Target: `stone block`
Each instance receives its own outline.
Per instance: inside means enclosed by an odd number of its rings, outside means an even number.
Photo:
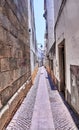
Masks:
[[[2,42],[0,42],[0,57],[1,59],[4,55],[4,44],[3,46]]]
[[[6,87],[11,85],[13,81],[12,79],[12,75],[11,75],[10,71],[6,71],[8,72],[4,72],[0,73],[0,91],[1,91],[6,88]]]
[[[12,11],[13,10],[9,9],[8,12],[10,22],[15,26],[16,29],[18,25],[18,20],[16,16]]]
[[[20,87],[20,83],[19,79],[15,81],[12,83],[12,87],[13,95]]]
[[[13,46],[14,44],[16,45],[12,47],[11,54],[12,57],[17,59],[18,61],[18,52],[19,48],[18,50],[19,46],[18,48],[17,44],[18,46],[17,41],[13,41]]]
[[[0,25],[0,41],[4,41],[4,31],[2,27]]]
[[[38,67],[37,66],[32,74],[32,85],[34,82],[35,78],[38,71]]]
[[[18,108],[24,99],[24,98],[29,90],[31,86],[31,81],[26,82],[28,83],[23,84],[19,90],[11,97],[7,104],[0,112],[0,130],[5,130],[6,127],[8,122],[9,122]]]
[[[16,108],[18,105],[20,99],[19,98],[18,93],[17,93],[8,101],[9,107],[9,117],[12,117],[14,112],[15,112]]]
[[[0,13],[2,13],[3,8],[0,6]]]
[[[0,0],[0,7],[3,7],[5,4],[5,0]]]
[[[22,86],[26,81],[25,75],[23,75],[20,79],[20,85]]]
[[[26,90],[27,87],[28,89],[28,86],[25,86],[25,90],[24,88],[23,90],[24,87],[21,87],[14,95],[10,100],[8,103],[9,105],[9,115],[12,115],[13,111],[14,113],[17,107],[18,109],[18,107],[22,102],[28,91],[24,91]],[[29,88],[30,88],[31,87],[29,87]]]
[[[5,46],[4,51],[4,57],[9,58],[11,57],[11,47],[9,46]]]
[[[1,58],[0,60],[0,73],[1,71]]]
[[[9,33],[11,32],[7,32],[7,44],[12,47],[13,47],[13,38],[11,34]]]
[[[11,24],[9,20],[5,14],[5,13],[3,9],[2,14],[0,14],[0,21],[2,26],[4,30],[5,31],[6,31],[10,30],[11,26]],[[5,39],[4,38],[4,40],[5,40]]]
[[[20,67],[19,69],[13,70],[13,79],[16,80],[21,77],[20,71],[21,71]]]
[[[18,93],[16,93],[9,101],[7,104],[7,106],[6,104],[0,112],[0,130],[5,130],[7,125],[11,118],[14,114],[15,111],[16,113],[16,110],[19,106],[19,101],[20,99],[18,97]],[[18,107],[17,108],[17,106],[18,106]]]
[[[3,58],[5,59],[1,59],[1,72],[4,71],[10,70],[9,69],[9,59],[7,58]]]
[[[1,94],[0,97],[0,111],[3,106],[1,100]]]
[[[4,89],[1,93],[1,102],[3,106],[7,103],[8,100],[12,97],[13,93],[12,86],[8,86],[8,87]]]
[[[8,122],[9,116],[9,106],[7,104],[0,112],[0,130],[3,130],[3,126],[4,128],[7,122]]]
[[[0,28],[0,41],[5,43],[6,45],[7,35],[7,31],[4,29],[3,24],[3,17],[1,20],[1,16],[2,17],[4,16],[0,15],[0,23],[1,23]],[[6,22],[5,19],[4,21]],[[1,27],[1,25],[2,25],[2,26]]]
[[[20,104],[23,100],[25,96],[23,90],[24,89],[19,89],[18,92],[18,96],[20,100],[19,99]]]
[[[16,71],[17,67],[17,59],[15,58],[9,58],[9,64],[10,70],[14,70],[15,69]]]
[[[17,9],[14,1],[12,0],[8,1],[10,0],[6,0],[8,4],[11,8],[14,13],[17,14]]]
[[[18,36],[18,32],[16,28],[12,25],[11,24],[10,32],[16,39]]]
[[[10,46],[6,46],[3,42],[0,41],[0,58],[7,58],[11,57],[11,50]]]
[[[28,79],[27,73],[25,74],[24,75],[24,80],[27,81]]]
[[[26,72],[25,68],[26,69],[24,65],[23,66],[24,62],[23,61],[21,68],[21,75],[24,75]]]
[[[26,96],[26,95],[30,89],[32,85],[32,83],[33,82],[29,81],[28,82],[25,86],[23,90],[24,95]]]

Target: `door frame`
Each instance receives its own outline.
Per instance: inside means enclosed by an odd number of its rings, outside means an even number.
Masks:
[[[66,56],[65,43],[65,39],[63,39],[62,42],[61,41],[58,45],[58,53],[59,67],[59,78],[60,80],[58,88],[59,88],[59,91],[62,91],[64,94],[65,97],[66,82]],[[64,72],[63,74],[64,78],[63,77],[64,81],[62,81],[61,76],[61,71],[62,69],[61,64],[63,64],[64,63],[63,73]],[[64,50],[64,60],[61,61],[61,58],[60,58],[62,54],[62,50],[61,52],[62,47]],[[63,87],[64,85],[64,89]]]

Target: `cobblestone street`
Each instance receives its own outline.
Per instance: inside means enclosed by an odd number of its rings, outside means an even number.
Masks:
[[[22,104],[16,113],[6,129],[7,130],[78,130],[78,129],[75,124],[69,111],[63,101],[59,93],[53,85],[53,89],[51,89],[50,85],[49,78],[46,71],[44,67],[40,67],[35,80],[34,84],[27,95]]]
[[[79,1],[77,0],[0,0],[0,130],[79,130]]]
[[[50,86],[49,88],[50,85],[48,81],[47,79],[47,81],[49,94],[49,98],[51,106],[52,113],[55,127],[55,130],[77,130],[76,126],[75,128],[75,123],[73,121],[72,117],[69,112],[69,111],[65,105],[63,101],[63,100],[59,94],[58,90],[56,90],[56,89],[53,85],[53,89],[52,91]]]
[[[39,71],[36,78],[35,83],[32,87],[24,100],[22,104],[14,116],[6,130],[29,130],[31,123],[33,111],[34,106],[35,102],[36,94],[38,86],[39,79],[40,73],[40,71]]]

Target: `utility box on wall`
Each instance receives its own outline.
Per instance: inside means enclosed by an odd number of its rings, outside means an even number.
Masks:
[[[71,78],[71,104],[75,110],[79,113],[79,66],[71,65],[70,66],[70,72],[71,76],[70,74]]]

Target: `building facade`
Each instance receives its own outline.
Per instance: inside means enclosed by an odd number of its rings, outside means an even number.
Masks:
[[[55,42],[54,37],[54,1],[53,0],[49,1],[51,0],[44,0],[44,15],[43,15],[46,21],[46,25],[45,40],[45,52],[48,58],[45,57],[47,65],[48,66],[49,65],[52,69],[53,63],[53,54],[51,50],[51,49],[54,45],[54,40]]]
[[[78,25],[79,21],[79,1],[77,0],[73,1],[75,0],[60,0],[58,4],[58,0],[54,0],[54,6],[56,14],[55,17],[55,24],[56,42],[56,75],[55,75],[58,82],[59,89],[60,91],[64,91],[66,100],[71,104],[74,109],[79,113],[79,84],[78,86],[79,78],[79,44],[79,29]],[[73,14],[72,12],[73,10]]]
[[[30,42],[29,29],[28,5],[29,0],[0,0],[0,130],[4,129],[4,127],[11,117],[16,109],[22,101],[26,95],[31,85],[31,75],[30,56]]]
[[[54,12],[54,32],[55,44],[54,48],[50,46],[51,47],[51,51],[54,55],[53,56],[53,70],[55,83],[58,87],[58,90],[63,92],[66,100],[74,109],[79,115],[79,59],[79,29],[78,25],[79,21],[79,1],[77,0],[53,0]],[[49,14],[48,11],[47,14]],[[49,44],[48,41],[47,44]],[[47,23],[49,24],[48,21]],[[53,26],[53,21],[52,24]],[[55,53],[52,52],[54,51]]]
[[[34,10],[34,2],[35,1],[31,0],[30,1],[28,0],[30,2],[28,2],[28,6],[29,20],[28,18],[29,22],[29,26],[30,40],[30,54],[31,68],[31,73],[32,75],[37,64],[37,46],[36,33],[35,23]]]
[[[45,11],[44,16],[46,20],[46,34],[45,34],[48,40],[47,48],[48,50],[47,51],[49,52],[54,42],[54,7],[53,0],[49,1],[51,0],[45,0],[44,3],[45,3],[44,10]],[[53,24],[52,25],[52,23],[53,23]]]

